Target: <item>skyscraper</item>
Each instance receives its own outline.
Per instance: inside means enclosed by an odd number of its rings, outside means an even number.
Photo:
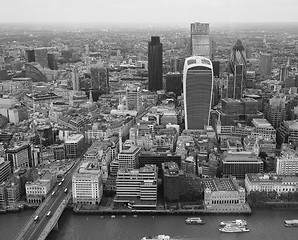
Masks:
[[[150,42],[148,42],[148,89],[153,92],[157,91],[162,89],[162,70],[163,64],[162,49],[162,45],[160,42],[160,38],[157,36],[152,36]]]
[[[48,67],[52,70],[58,70],[57,60],[55,55],[54,53],[50,53],[46,56],[48,56]]]
[[[48,52],[47,48],[43,47],[41,48],[37,48],[34,50],[35,54],[35,62],[39,63],[42,67],[47,68],[48,68]]]
[[[212,59],[212,48],[211,39],[209,33],[209,23],[204,23],[194,22],[196,23],[191,23],[191,55],[194,56],[196,55],[205,57],[209,59]]]
[[[271,75],[272,65],[272,58],[271,54],[265,53],[261,53],[259,61],[259,70],[261,75],[264,76],[269,76]]]
[[[126,87],[126,100],[127,110],[135,110],[139,112],[142,108],[142,104],[141,95],[140,87],[132,85],[130,85]]]
[[[232,93],[230,92],[227,94],[233,98],[239,99],[243,96],[243,92],[246,87],[246,53],[244,47],[239,39],[238,39],[232,49],[229,61],[227,68],[228,72],[233,75],[233,80]]]
[[[79,74],[77,69],[74,69],[72,73],[71,72],[72,86],[74,91],[79,91],[80,89],[80,87]]]
[[[94,65],[92,66],[91,67],[91,89],[94,90],[100,90],[100,92],[105,94],[108,93],[109,93],[109,80],[108,69],[103,66],[99,65]]]
[[[185,122],[185,129],[204,129],[204,125],[209,125],[211,102],[212,102],[213,80],[213,69],[212,64],[210,60],[204,57],[196,56],[192,56],[185,60],[183,75],[183,84],[184,100]]]
[[[166,92],[173,92],[177,95],[175,96],[181,96],[182,88],[182,74],[180,73],[168,73],[166,76]]]

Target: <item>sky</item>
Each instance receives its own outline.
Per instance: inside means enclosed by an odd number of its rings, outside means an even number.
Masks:
[[[0,24],[9,22],[18,23],[74,23],[79,22],[83,23],[87,22],[106,23],[135,23],[139,24],[146,23],[165,24],[178,23],[203,22],[215,23],[260,22],[298,22],[298,0],[1,0]]]

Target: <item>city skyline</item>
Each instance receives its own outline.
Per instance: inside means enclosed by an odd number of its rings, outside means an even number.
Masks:
[[[5,23],[18,23],[16,22],[29,23],[35,22],[42,23],[73,23],[80,22],[84,23],[91,22],[114,23],[151,23],[155,24],[184,23],[199,21],[212,23],[221,22],[231,23],[242,22],[298,22],[298,18],[294,11],[298,8],[298,2],[293,0],[284,0],[281,5],[277,0],[271,1],[267,0],[263,1],[226,0],[222,1],[217,0],[205,1],[189,0],[181,5],[181,1],[175,0],[164,0],[158,1],[158,5],[154,4],[150,1],[146,0],[144,1],[130,0],[129,3],[117,0],[108,2],[100,2],[93,0],[79,1],[81,0],[66,0],[62,1],[54,0],[47,6],[37,0],[29,0],[25,1],[17,0],[7,1],[0,5],[5,9],[9,9],[12,11],[6,11],[1,14],[0,18],[0,22]],[[246,15],[240,9],[245,9]],[[154,17],[151,13],[154,12]],[[204,11],[199,10],[204,9]]]

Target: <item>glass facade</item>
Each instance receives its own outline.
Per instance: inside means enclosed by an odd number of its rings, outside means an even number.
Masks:
[[[212,97],[213,83],[213,77],[212,66],[208,67],[200,64],[201,58],[197,57],[198,59],[190,57],[185,64],[183,83],[184,87],[184,99],[185,121],[185,129],[204,129],[204,125],[209,125],[210,111]],[[193,58],[198,63],[192,64],[189,69],[186,64],[190,61],[193,61]],[[207,60],[207,62],[211,62],[207,59],[202,57],[203,60]]]

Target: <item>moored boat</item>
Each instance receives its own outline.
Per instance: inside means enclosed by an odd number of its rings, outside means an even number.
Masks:
[[[249,232],[249,229],[247,227],[243,226],[235,226],[227,225],[224,227],[219,229],[219,231],[227,233],[234,233]]]
[[[186,224],[195,224],[202,225],[206,223],[199,217],[191,217],[189,218],[188,218],[185,220]]]
[[[171,237],[167,235],[156,235],[158,236],[152,236],[144,237],[140,240],[171,240]]]
[[[292,220],[284,220],[284,225],[287,227],[298,227],[298,220],[294,219]]]
[[[232,225],[241,226],[246,226],[247,224],[248,223],[244,220],[236,219],[238,220],[230,221],[222,221],[220,224],[220,226]]]

